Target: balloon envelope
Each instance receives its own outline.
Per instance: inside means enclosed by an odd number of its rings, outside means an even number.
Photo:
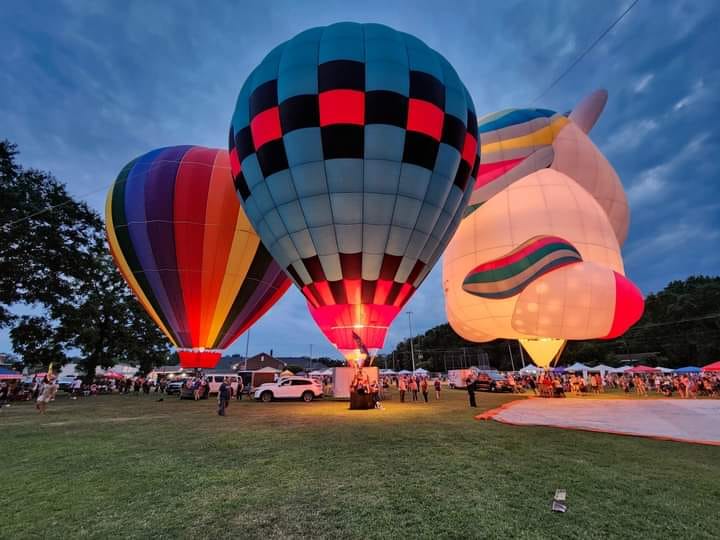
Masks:
[[[230,131],[230,153],[236,187],[248,216],[271,253],[305,295],[312,316],[328,339],[352,360],[382,348],[389,325],[433,267],[456,228],[470,192],[478,163],[477,130],[473,101],[454,70],[444,58],[415,37],[375,24],[342,23],[308,30],[275,48],[252,73],[240,92]]]
[[[622,334],[643,315],[642,293],[625,277],[620,247],[628,234],[629,213],[625,194],[617,174],[586,134],[598,119],[607,95],[600,91],[582,102],[570,117],[545,109],[507,109],[480,119],[481,162],[471,198],[461,224],[445,252],[443,274],[447,317],[453,329],[468,340],[487,341],[497,338],[517,338],[538,364],[545,366],[561,352],[566,339],[614,338]]]
[[[270,308],[288,288],[289,281],[264,247],[248,221],[234,194],[227,151],[193,146],[177,146],[155,150],[137,158],[126,165],[110,189],[106,206],[106,228],[111,252],[120,271],[142,305],[179,352],[183,367],[212,367],[220,357],[218,350],[228,346]]]

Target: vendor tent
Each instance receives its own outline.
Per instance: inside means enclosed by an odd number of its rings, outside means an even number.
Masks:
[[[22,379],[22,375],[19,373],[11,369],[3,367],[0,367],[0,380],[18,380]]]
[[[676,373],[697,373],[701,372],[701,368],[696,366],[685,366],[687,367],[683,367],[676,370],[675,369]]]
[[[269,366],[267,366],[262,368],[254,371],[257,373],[278,373],[281,371],[280,370],[273,368]]]
[[[610,371],[613,373],[623,374],[625,373],[632,369],[632,367],[630,366],[623,366],[621,367],[615,368]]]
[[[657,369],[659,369],[663,374],[672,373],[673,371],[673,370],[669,368],[659,366]]]
[[[589,367],[579,362],[575,362],[574,364],[565,368],[567,372],[581,372],[588,371]]]
[[[649,374],[658,373],[661,371],[657,368],[644,365],[637,365],[627,370],[627,373],[634,374]]]
[[[704,372],[720,372],[720,361],[719,361],[712,363],[703,367],[702,370]]]
[[[429,372],[423,368],[417,368],[414,372],[415,374],[422,375],[427,375]]]
[[[408,370],[402,370],[397,373],[400,375],[410,375],[413,373]]]
[[[588,371],[590,372],[597,373],[602,373],[613,372],[614,368],[611,368],[613,367],[602,364],[600,364],[600,365],[588,367]]]
[[[519,374],[522,375],[535,375],[539,374],[543,372],[543,369],[531,364],[530,364],[519,370]]]

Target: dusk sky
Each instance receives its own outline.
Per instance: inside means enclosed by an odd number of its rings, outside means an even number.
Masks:
[[[238,92],[247,75],[273,47],[305,29],[341,21],[378,22],[418,36],[450,61],[471,93],[479,115],[510,107],[539,106],[565,112],[592,89],[607,88],[609,102],[591,137],[615,167],[627,191],[631,207],[630,236],[623,249],[627,274],[646,294],[661,289],[668,281],[694,274],[718,275],[720,267],[720,163],[713,153],[720,147],[720,3],[713,1],[642,1],[542,99],[535,100],[628,5],[631,1],[433,1],[290,2],[150,1],[125,2],[77,1],[4,1],[0,18],[0,136],[18,144],[21,165],[50,171],[69,186],[70,191],[102,213],[106,190],[127,161],[156,147],[184,144],[226,148],[228,127]],[[251,331],[250,353],[271,350],[283,356],[312,354],[339,356],[315,326],[298,291],[294,287]],[[414,329],[417,334],[445,321],[439,263],[406,308],[414,312]],[[386,351],[409,334],[407,315],[399,315],[387,337]],[[0,351],[10,351],[8,333],[0,333]],[[229,351],[245,353],[244,336]]]

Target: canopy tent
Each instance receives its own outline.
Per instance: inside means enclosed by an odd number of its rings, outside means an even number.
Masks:
[[[701,368],[696,366],[685,366],[674,371],[677,373],[699,373],[701,372]]]
[[[519,370],[519,374],[524,375],[536,375],[542,373],[544,370],[532,364],[530,364],[526,366]]]
[[[587,371],[589,370],[588,366],[585,365],[579,362],[576,362],[570,366],[566,367],[565,370],[571,372],[582,372]]]
[[[615,368],[611,370],[612,373],[616,373],[621,374],[625,373],[632,369],[632,367],[630,366],[624,366],[616,368]]]
[[[712,363],[703,367],[702,370],[704,372],[720,372],[720,361],[719,361]]]
[[[564,373],[566,372],[566,368],[562,367],[554,367],[550,370],[554,373]]]
[[[100,376],[109,379],[122,379],[126,377],[122,374],[114,371],[108,371],[103,374]]]
[[[391,375],[395,375],[398,373],[391,369],[382,369],[378,372],[382,375],[388,376]]]
[[[636,374],[652,374],[661,372],[661,370],[657,368],[644,365],[637,365],[627,370],[627,373]]]
[[[673,371],[673,370],[669,368],[659,366],[657,369],[659,369],[663,374],[672,373]]]
[[[22,379],[22,375],[19,373],[11,369],[3,367],[0,367],[0,380],[18,380]]]
[[[596,373],[600,373],[613,372],[614,368],[611,368],[613,367],[602,364],[596,366],[588,367],[588,371],[591,372]]]
[[[413,372],[416,374],[423,375],[427,375],[429,372],[423,368],[418,368]]]
[[[397,373],[400,375],[411,375],[412,373],[411,371],[407,370],[402,370]]]
[[[323,376],[323,371],[321,370],[313,370],[307,375],[312,376]]]
[[[278,373],[281,371],[270,366],[267,366],[262,368],[255,371],[257,373]]]
[[[328,368],[321,372],[321,375],[326,376],[332,376],[333,374],[333,370],[330,368]]]

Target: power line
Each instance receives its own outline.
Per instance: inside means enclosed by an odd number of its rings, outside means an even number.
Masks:
[[[125,179],[112,181],[106,184],[101,187],[74,197],[68,193],[68,199],[55,205],[52,205],[20,218],[0,224],[0,229],[5,229],[34,218],[72,203],[77,202],[76,198],[84,203],[86,198],[103,191],[107,191],[112,185],[128,182],[127,176]],[[180,160],[166,160],[156,160],[150,166],[145,168],[147,172],[151,171],[155,168],[168,164],[181,164]],[[204,162],[187,161],[183,159],[182,163],[196,166],[205,166],[206,168],[223,169],[231,171],[231,167],[211,166]]]
[[[613,21],[611,25],[606,28],[568,67],[539,95],[530,104],[534,104],[543,97],[579,63],[588,53],[592,51],[597,44],[635,7],[639,0],[634,0],[620,15],[620,16]]]

